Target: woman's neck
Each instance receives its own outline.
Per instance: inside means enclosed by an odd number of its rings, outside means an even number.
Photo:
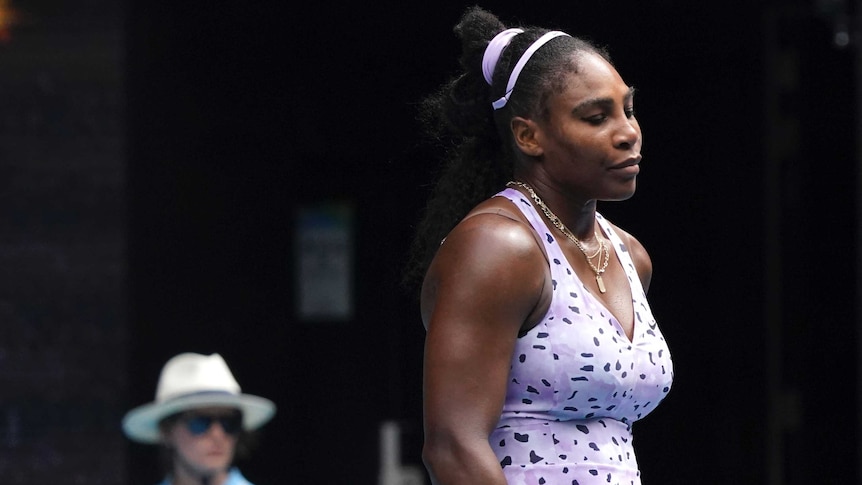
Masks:
[[[596,200],[577,200],[557,190],[553,184],[546,183],[539,177],[534,178],[524,177],[521,181],[527,184],[553,214],[577,237],[585,241],[593,240],[596,227]]]

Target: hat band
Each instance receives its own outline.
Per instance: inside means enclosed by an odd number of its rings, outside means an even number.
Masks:
[[[228,391],[212,390],[206,390],[204,391],[199,391],[181,394],[176,395],[165,398],[160,401],[161,404],[168,404],[175,401],[192,397],[212,395],[213,396],[221,396],[240,397],[236,394]]]

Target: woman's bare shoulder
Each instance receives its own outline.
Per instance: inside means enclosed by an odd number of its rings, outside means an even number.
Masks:
[[[524,308],[528,309],[534,306],[546,277],[545,256],[537,241],[531,226],[519,215],[519,211],[507,201],[508,206],[493,200],[479,205],[452,230],[442,242],[426,276],[422,291],[423,313],[427,318],[442,294],[448,301],[461,300],[468,292],[473,299],[480,294],[481,300],[474,300],[475,304],[499,305],[502,298],[513,298],[512,304],[518,305],[517,301],[522,300]]]

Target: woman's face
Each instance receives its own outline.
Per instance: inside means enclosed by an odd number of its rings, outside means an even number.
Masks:
[[[176,451],[174,467],[176,473],[189,474],[193,476],[220,476],[226,473],[233,461],[237,440],[242,424],[242,416],[237,409],[222,407],[209,407],[186,411],[167,431],[165,437],[167,444]]]
[[[633,110],[633,89],[625,84],[613,66],[596,54],[583,53],[580,58],[580,71],[569,75],[563,90],[552,95],[548,100],[549,116],[547,120],[536,120],[538,127],[536,136],[542,151],[540,169],[545,171],[548,178],[562,189],[586,200],[625,200],[633,195],[641,157],[642,135]]]

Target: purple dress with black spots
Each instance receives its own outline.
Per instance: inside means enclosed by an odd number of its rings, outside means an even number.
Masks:
[[[672,383],[673,371],[669,350],[648,305],[645,294],[627,249],[602,216],[596,213],[599,225],[608,237],[630,280],[635,320],[633,337],[630,341],[617,320],[578,278],[563,254],[556,238],[528,198],[512,188],[497,194],[511,200],[524,214],[541,237],[548,255],[553,285],[552,302],[542,321],[517,341],[511,364],[510,379],[501,418],[489,441],[500,462],[509,485],[640,485],[641,479],[632,443],[632,424],[652,411],[667,394]]]

